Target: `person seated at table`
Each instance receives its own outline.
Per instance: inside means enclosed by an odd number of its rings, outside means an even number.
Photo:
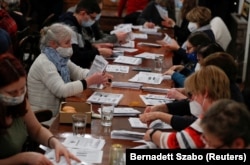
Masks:
[[[0,50],[0,54],[2,54],[8,52],[13,53],[13,47],[12,42],[10,36],[4,29],[0,28],[0,46],[1,44]]]
[[[204,7],[197,6],[190,11],[188,12],[186,17],[189,22],[188,27],[188,28],[191,33],[190,35],[195,32],[199,32],[198,31],[206,33],[213,43],[214,41],[215,43],[215,37],[210,25],[211,16],[211,12],[208,8]],[[163,43],[162,45],[168,50],[173,51],[174,54],[172,59],[173,65],[178,65],[182,63],[182,58],[187,48],[186,42],[183,43],[183,45],[179,45],[175,39],[172,39],[172,41],[168,43]]]
[[[139,16],[137,20],[137,24],[139,25],[143,25],[145,27],[149,28],[153,28],[156,26],[164,27],[163,26],[165,20],[166,22],[168,17],[169,17],[174,20],[176,20],[175,17],[175,4],[174,0],[152,0],[152,1],[147,4],[149,5],[147,5]]]
[[[201,120],[200,125],[203,131],[202,139],[203,139],[205,144],[206,144],[205,148],[214,149],[250,149],[250,113],[247,109],[245,105],[229,99],[222,99],[215,102],[204,115]]]
[[[238,66],[237,62],[234,59],[232,55],[225,52],[218,52],[209,55],[202,60],[201,62],[201,66],[215,65],[221,68],[227,75],[230,81],[230,83],[231,99],[232,99],[238,102],[244,103],[244,98],[240,89],[236,82],[237,82]]]
[[[9,164],[52,164],[52,162],[42,154],[37,152],[28,151],[21,151],[28,136],[38,143],[53,149],[55,149],[56,160],[59,162],[63,155],[66,159],[68,165],[69,163],[70,165],[71,159],[80,162],[80,160],[66,149],[61,143],[60,141],[55,138],[49,130],[41,125],[38,121],[30,107],[29,101],[27,97],[26,90],[26,73],[24,68],[18,59],[11,54],[5,53],[0,56],[0,77],[1,81],[0,86],[0,116],[1,120],[0,125],[0,144],[1,148],[0,157],[0,164],[4,165]]]
[[[110,57],[113,53],[112,49],[113,45],[113,44],[109,43],[108,45],[107,43],[101,44],[93,44],[88,40],[84,38],[84,34],[82,34],[82,27],[89,27],[93,25],[95,21],[97,15],[100,14],[101,10],[97,2],[96,1],[82,0],[81,0],[77,5],[76,9],[74,13],[68,12],[64,14],[59,17],[59,22],[64,23],[74,28],[74,34],[72,37],[72,42],[73,54],[71,58],[72,62],[83,68],[90,68],[91,64],[94,59],[96,55],[101,55],[105,57]]]
[[[150,106],[146,107],[145,112],[151,112],[149,113],[144,113],[148,121],[152,121],[157,119],[161,117],[164,118],[171,120],[163,120],[172,126],[176,130],[182,130],[193,122],[196,118],[198,114],[194,115],[192,112],[193,104],[188,98],[188,94],[185,92],[185,88],[173,88],[168,91],[166,97],[171,98],[177,100],[171,103]],[[202,66],[214,65],[218,67],[224,71],[228,77],[230,81],[230,89],[231,99],[244,104],[244,99],[242,94],[239,88],[236,84],[237,71],[238,67],[235,61],[230,54],[223,52],[218,52],[210,55],[203,60]],[[155,111],[157,113],[151,113]],[[165,117],[162,116],[165,115]]]
[[[192,113],[199,114],[198,118],[190,125],[184,129],[180,131],[172,132],[163,132],[159,130],[155,129],[151,129],[147,130],[144,136],[144,140],[148,141],[152,141],[154,144],[160,148],[178,149],[179,148],[183,149],[200,148],[204,148],[205,145],[203,141],[201,140],[202,130],[199,125],[202,118],[203,113],[205,113],[214,102],[220,99],[225,98],[230,98],[229,80],[226,74],[219,68],[215,66],[211,65],[209,66],[203,67],[198,71],[189,76],[185,81],[185,89],[186,93],[189,93],[189,96],[192,101],[194,107]],[[140,118],[143,122],[147,122],[147,118]],[[161,119],[166,120],[166,117],[160,116]]]
[[[124,17],[124,23],[132,23],[134,25],[138,24],[136,23],[137,19],[141,13],[150,1],[151,0],[119,0],[118,7],[118,17],[120,17],[121,19],[124,9],[126,9],[126,13]]]
[[[198,61],[197,58],[197,49],[198,47],[202,47],[211,43],[212,42],[210,38],[203,32],[194,32],[196,33],[192,33],[188,38],[186,44],[186,52],[187,53],[183,54],[182,60],[183,58],[183,65],[174,65],[164,72],[165,75],[171,75],[171,79],[174,81],[175,85],[175,87],[183,87],[185,78],[194,72],[195,70],[196,65]]]
[[[126,39],[128,34],[124,32],[116,32],[115,34],[111,34],[105,33],[101,30],[100,26],[99,21],[101,17],[101,13],[97,14],[95,21],[92,26],[87,27],[83,27],[84,38],[87,40],[88,40],[93,43],[122,43],[126,42]],[[74,13],[76,9],[77,4],[67,9],[67,12],[71,12]],[[103,5],[102,0],[95,0],[97,1],[99,5],[101,10]]]
[[[8,11],[9,15],[14,19],[17,25],[17,30],[20,31],[21,31],[28,27],[28,22],[27,22],[25,17],[21,11],[20,10],[20,0],[1,0],[1,7],[7,11]]]
[[[1,8],[0,9],[0,28],[4,29],[9,35],[12,41],[12,42],[16,40],[15,39],[17,32],[18,28],[17,30],[17,25],[15,21],[9,14],[7,11]]]
[[[179,45],[182,45],[187,39],[191,32],[189,31],[188,26],[189,22],[186,18],[187,13],[196,6],[197,6],[197,0],[177,0],[180,2],[177,4],[181,4],[180,14],[180,18],[179,18],[181,23],[178,26],[177,24],[173,19],[169,18],[165,21],[163,25],[166,27],[170,28],[174,28],[174,31],[175,37]]]
[[[72,28],[67,25],[60,23],[55,23],[50,26],[42,28],[42,36],[40,45],[41,49],[41,53],[36,59],[33,63],[29,71],[27,80],[28,82],[28,95],[30,100],[31,106],[34,111],[41,109],[48,109],[52,111],[54,116],[58,115],[59,107],[60,103],[67,97],[76,95],[81,93],[91,85],[96,84],[101,84],[105,85],[108,83],[108,79],[112,79],[112,75],[105,73],[95,73],[94,75],[88,76],[89,69],[85,69],[78,66],[71,61],[70,58],[72,56],[72,52],[71,39],[73,32]]]

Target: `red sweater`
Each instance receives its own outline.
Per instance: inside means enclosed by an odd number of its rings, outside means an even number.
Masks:
[[[121,17],[124,9],[126,6],[126,15],[130,14],[139,10],[143,10],[147,4],[148,4],[149,0],[121,0],[119,1],[118,10],[118,16]]]

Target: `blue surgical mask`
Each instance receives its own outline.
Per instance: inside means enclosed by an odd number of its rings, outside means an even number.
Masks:
[[[187,56],[188,60],[196,64],[198,62],[196,53],[194,52],[190,53],[188,53]]]
[[[88,19],[90,20],[86,21],[82,21],[82,26],[85,27],[91,27],[95,22],[95,20]]]
[[[26,92],[26,87],[25,90],[23,94],[19,96],[13,97],[8,95],[2,94],[0,94],[0,100],[8,106],[14,106],[22,103],[24,100]]]

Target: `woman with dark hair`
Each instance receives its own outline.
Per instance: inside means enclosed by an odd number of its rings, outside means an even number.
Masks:
[[[29,136],[40,144],[55,149],[56,160],[59,162],[60,156],[64,156],[68,164],[70,164],[70,159],[73,159],[79,162],[81,161],[68,151],[52,134],[48,129],[44,127],[39,123],[30,107],[29,102],[27,98],[26,79],[26,74],[25,70],[19,60],[10,54],[4,54],[0,56],[0,125],[0,145],[2,149],[0,153],[0,164],[52,164],[52,162],[42,154],[35,152],[22,152],[22,148],[28,136]]]
[[[179,45],[182,45],[187,39],[191,32],[189,31],[188,26],[189,22],[186,18],[187,13],[196,6],[197,6],[197,0],[179,0],[182,5],[182,6],[180,10],[180,26],[178,26],[174,20],[170,18],[169,17],[165,23],[164,21],[164,26],[169,27],[175,28],[174,29],[174,31],[175,37]]]
[[[198,47],[202,47],[212,43],[211,39],[203,32],[194,32],[196,33],[192,33],[188,38],[186,44],[186,52],[182,57],[183,65],[174,65],[166,71],[165,70],[164,74],[169,75],[171,75],[171,78],[174,82],[176,87],[183,87],[185,78],[194,72],[196,70],[194,70],[198,61],[197,58],[197,51]]]

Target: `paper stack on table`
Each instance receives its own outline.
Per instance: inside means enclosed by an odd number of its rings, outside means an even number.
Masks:
[[[148,127],[146,123],[142,123],[139,118],[135,117],[131,117],[128,119],[130,124],[132,128],[142,128],[146,129],[150,128],[159,129],[170,129],[172,128],[171,125],[168,124],[164,122],[159,119],[152,121]]]
[[[140,97],[146,105],[156,105],[169,103],[174,101],[174,99],[170,99],[165,96],[166,95],[160,95],[149,94],[145,95],[140,95]]]
[[[143,72],[139,72],[139,73],[135,75],[135,76],[130,79],[129,80],[129,81],[134,82],[138,82],[150,84],[159,84],[161,83],[163,79],[163,75],[160,73]]]
[[[143,84],[139,83],[126,82],[122,82],[114,81],[111,83],[111,87],[123,88],[136,89],[141,89],[141,88]]]
[[[80,137],[71,135],[67,137],[66,138],[62,144],[73,154],[77,156],[82,162],[80,163],[78,163],[75,161],[70,162],[75,165],[89,164],[98,163],[102,163],[103,152],[103,148],[105,144],[105,140],[103,139],[95,138],[91,137],[85,138],[87,137]],[[60,162],[58,163],[56,162],[55,157],[55,153],[54,149],[49,149],[49,147],[45,153],[45,156],[52,161],[54,165],[67,165],[66,159],[64,157],[60,157]]]
[[[142,61],[141,58],[132,57],[128,56],[118,56],[114,61],[114,62],[119,63],[128,64],[133,65],[137,65],[141,64]]]
[[[123,94],[110,93],[102,92],[94,92],[87,100],[87,102],[96,103],[98,104],[109,103],[116,105],[118,105],[118,104],[123,97]]]
[[[133,131],[121,130],[112,130],[111,133],[111,139],[117,139],[132,140],[142,140],[144,136],[145,133]]]
[[[136,116],[141,113],[140,111],[130,107],[116,107],[114,108],[114,112],[113,116]],[[98,111],[101,115],[101,110],[99,107]]]

